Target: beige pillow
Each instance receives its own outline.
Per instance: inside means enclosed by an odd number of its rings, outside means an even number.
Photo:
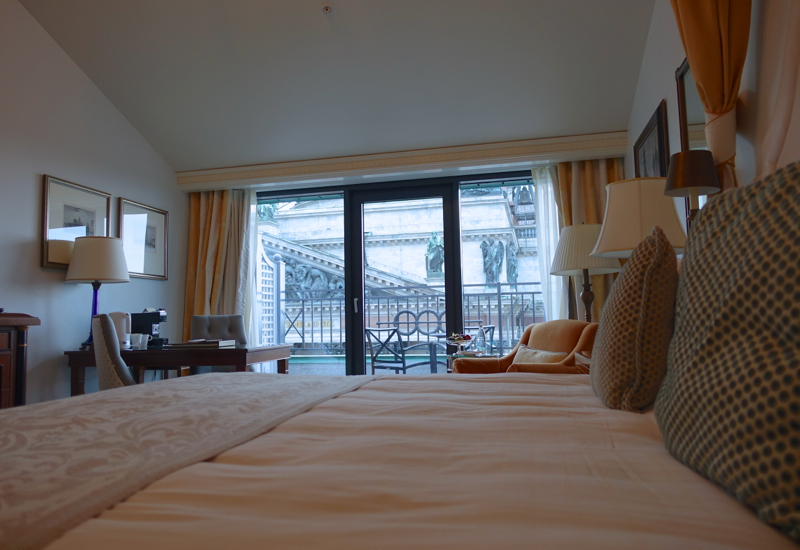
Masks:
[[[567,357],[568,353],[557,352],[553,352],[542,350],[533,349],[523,344],[518,349],[512,362],[512,364],[527,364],[550,363],[557,363],[563,360]]]
[[[674,307],[678,281],[676,254],[660,228],[654,227],[652,235],[646,238],[637,246],[614,285],[602,312],[594,345],[590,373],[592,386],[603,402],[610,408],[638,412],[654,401],[666,370],[668,348],[673,333]]]
[[[722,487],[796,542],[800,542],[800,225],[800,163],[792,164],[759,182],[723,193],[709,202],[693,224],[686,247],[676,305],[675,333],[669,350],[668,369],[655,404],[655,415],[668,450],[680,461]]]

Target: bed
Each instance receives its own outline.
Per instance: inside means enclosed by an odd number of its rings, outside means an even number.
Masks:
[[[462,375],[329,377],[223,373],[173,379],[0,411],[0,548],[9,550],[286,548],[291,549],[429,548],[461,550],[535,548],[796,549],[800,534],[800,162],[761,181],[710,200],[692,227],[678,283],[674,252],[658,227],[635,251],[614,286],[601,316],[589,375],[529,373]],[[636,394],[618,384],[636,384]]]
[[[0,458],[0,547],[13,548],[87,549],[314,548],[797,548],[793,542],[762,522],[745,506],[668,455],[652,412],[637,414],[605,408],[589,385],[589,375],[518,374],[351,377],[297,377],[252,373],[221,373],[169,380],[4,411]]]

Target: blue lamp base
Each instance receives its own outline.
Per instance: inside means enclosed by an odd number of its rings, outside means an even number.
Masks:
[[[92,313],[92,319],[98,312],[98,291],[101,285],[100,281],[94,281],[92,284],[93,290]],[[83,350],[89,349],[93,347],[93,343],[92,324],[90,318],[90,332],[88,337],[81,345],[80,349]]]

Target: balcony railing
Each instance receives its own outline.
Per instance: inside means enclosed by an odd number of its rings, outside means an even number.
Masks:
[[[489,344],[494,353],[502,355],[515,346],[526,326],[545,320],[539,282],[509,284],[472,284],[463,286],[463,308],[465,331],[475,332],[479,324],[494,326]],[[294,344],[293,355],[344,355],[345,329],[344,298],[329,296],[330,292],[323,289],[292,293],[288,299],[282,292],[275,316],[279,341]],[[365,327],[399,327],[404,340],[410,344],[433,342],[442,343],[446,333],[444,286],[410,286],[401,288],[372,288],[367,290],[364,309]],[[265,300],[261,305],[267,315],[270,304]],[[265,342],[270,337],[264,333]]]

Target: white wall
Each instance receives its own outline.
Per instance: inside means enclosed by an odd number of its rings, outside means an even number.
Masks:
[[[656,0],[653,11],[650,29],[640,71],[637,89],[628,123],[628,150],[625,157],[625,178],[635,177],[633,154],[633,146],[662,99],[667,99],[667,127],[669,138],[669,147],[670,155],[680,151],[680,136],[678,120],[677,88],[674,73],[684,60],[685,55],[678,30],[669,0]]]
[[[89,333],[92,286],[64,284],[65,271],[40,267],[42,174],[48,174],[112,194],[111,235],[117,236],[117,198],[122,197],[167,210],[170,215],[169,254],[169,281],[132,280],[130,284],[104,285],[100,290],[100,311],[139,311],[148,306],[166,307],[170,318],[163,327],[168,337],[175,338],[181,335],[186,253],[188,197],[176,187],[174,172],[16,0],[0,0],[0,191],[0,306],[8,312],[21,312],[40,317],[43,326],[30,328],[27,395],[29,403],[69,396],[69,378],[64,351],[76,349]],[[97,388],[94,377],[87,383],[87,389]]]
[[[751,183],[761,170],[761,145],[767,129],[776,97],[786,32],[786,24],[791,0],[769,0],[769,2],[754,0],[749,48],[741,86],[737,116],[737,175],[740,185]],[[634,168],[632,151],[633,145],[662,98],[667,100],[668,130],[671,155],[680,150],[675,72],[685,57],[676,22],[669,0],[656,0],[636,93],[628,125],[629,146],[625,161],[626,177],[634,177]],[[778,167],[800,159],[800,86],[798,86],[791,123],[785,147],[778,163]]]

